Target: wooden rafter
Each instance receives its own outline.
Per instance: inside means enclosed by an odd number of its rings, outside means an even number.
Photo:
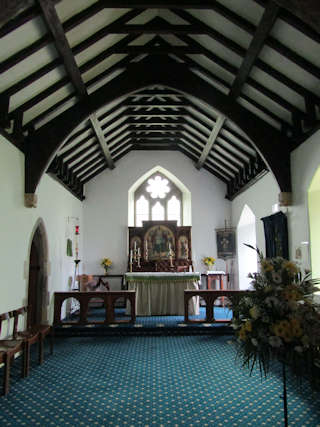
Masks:
[[[320,34],[320,4],[318,0],[274,0],[276,3],[298,17],[309,25],[317,32]]]
[[[214,126],[206,144],[196,165],[196,166],[199,170],[202,167],[206,160],[212,148],[221,129],[223,125],[225,120],[224,116],[220,115],[217,120]]]
[[[0,28],[0,34],[5,35],[42,14],[50,31],[4,60],[0,65],[0,71],[6,71],[54,41],[59,56],[27,75],[22,73],[19,81],[12,82],[0,96],[0,117],[2,126],[7,126],[12,136],[23,141],[24,135],[29,134],[26,145],[26,165],[36,167],[39,159],[39,170],[34,173],[26,170],[26,188],[34,191],[39,176],[55,155],[57,177],[81,195],[81,186],[106,167],[105,160],[110,167],[130,150],[180,150],[186,144],[188,155],[197,165],[217,174],[229,183],[228,192],[233,193],[244,183],[263,169],[261,154],[276,175],[281,188],[291,188],[288,173],[281,172],[279,162],[274,158],[262,134],[246,127],[244,116],[252,117],[251,110],[282,131],[274,134],[280,145],[280,134],[285,142],[281,149],[285,166],[289,169],[290,163],[285,151],[290,149],[318,124],[320,98],[317,92],[290,73],[283,72],[283,68],[258,58],[264,44],[316,78],[320,78],[320,69],[300,50],[295,51],[280,42],[282,37],[270,35],[270,30],[277,16],[319,43],[320,35],[287,11],[294,5],[301,4],[301,0],[253,0],[265,8],[260,24],[256,26],[224,5],[220,0],[201,1],[193,0],[172,1],[100,0],[70,17],[63,24],[59,21],[54,6],[57,0],[35,0],[35,6],[24,10]],[[126,8],[131,9],[70,48],[65,34],[99,13],[105,8]],[[219,32],[218,27],[187,9],[208,9],[223,17],[254,37],[247,50],[225,31]],[[40,136],[46,138],[51,122],[68,128],[70,133],[78,119],[67,116],[71,110],[89,124],[93,132],[89,136],[84,127],[67,140],[68,133],[60,129],[54,145],[55,135],[48,137],[48,147],[40,147]],[[146,9],[169,9],[185,22],[177,25],[157,16],[142,25],[131,22]],[[60,72],[62,64],[68,73],[49,86],[39,84],[34,96],[19,96],[19,102],[10,98],[53,71]],[[288,97],[260,79],[260,74],[249,76],[253,66],[277,80],[293,93]],[[65,87],[69,93],[47,108],[39,109],[38,117],[29,111],[49,96],[53,97]],[[217,110],[232,120],[250,136],[249,140],[228,127],[231,121],[227,120],[218,128]],[[110,34],[124,34],[121,40],[112,44],[95,54],[95,45]],[[181,70],[182,82],[174,74],[170,79],[166,69],[164,79],[152,63],[160,67],[164,64],[172,70]],[[218,43],[241,58],[242,64],[239,69],[232,55],[221,55],[214,47]],[[220,94],[229,92],[233,100],[240,97],[238,110],[223,101]],[[136,78],[135,71],[145,67],[158,78]],[[128,97],[105,111],[104,103],[112,102],[119,96]],[[75,56],[83,52],[89,59],[77,66]],[[143,33],[155,36],[142,46],[140,37]],[[127,79],[133,79],[133,84],[111,74],[120,70]],[[267,97],[272,103],[253,98],[255,92]],[[172,40],[179,40],[171,44],[158,35],[173,35]],[[214,85],[211,99],[203,92],[212,88],[206,82]],[[250,92],[242,91],[244,84],[250,85]],[[81,76],[95,76],[84,83]],[[58,114],[71,123],[59,122]],[[197,87],[188,90],[192,81]],[[64,142],[63,150],[59,151],[60,144]],[[67,110],[67,103],[75,105]],[[291,6],[283,9],[284,2]],[[306,0],[309,7],[313,0]]]
[[[269,65],[265,62],[258,58],[255,64],[257,68],[270,75],[275,79],[279,81],[290,89],[305,97],[312,99],[319,104],[320,100],[314,93]],[[173,10],[173,12],[186,21],[193,25],[202,25],[203,29],[212,37],[217,41],[238,55],[244,57],[246,53],[245,49],[235,42],[222,35],[187,12],[182,10]],[[286,56],[298,65],[305,69],[312,74],[319,78],[319,69],[308,62],[306,63],[301,57],[297,58],[297,55],[290,54],[290,50],[285,46],[279,46],[279,44],[274,38],[268,37],[266,43],[283,55],[286,51]],[[227,9],[223,6],[214,1],[214,10],[241,27],[254,36],[256,30],[255,26]],[[210,57],[210,51],[203,51],[204,56],[207,53],[208,57],[232,74],[236,75],[238,70],[230,68],[229,64],[216,55]],[[214,79],[224,86],[229,85],[217,76]],[[258,89],[267,96],[270,96],[264,92],[264,88],[260,85]],[[258,84],[252,78],[249,83]],[[194,40],[189,37],[189,43]],[[187,39],[183,40],[188,43]],[[201,66],[197,65],[198,69]]]
[[[138,63],[129,65],[126,72],[121,74],[89,96],[89,102],[81,101],[37,130],[33,135],[29,145],[30,155],[26,157],[27,164],[26,185],[27,192],[33,192],[41,176],[40,171],[44,169],[49,161],[71,130],[88,117],[88,108],[93,112],[115,99],[144,87],[154,85],[168,86],[184,93],[195,96],[210,105],[213,99],[216,104],[212,105],[227,116],[246,132],[254,142],[269,164],[278,180],[280,189],[290,191],[290,163],[287,147],[288,142],[284,136],[239,105],[233,102],[220,92],[199,78],[186,70],[185,66],[170,59],[159,61],[153,56]],[[48,142],[44,146],[38,143],[45,133]],[[255,126],[250,126],[254,120]],[[33,164],[39,166],[33,169]]]
[[[238,97],[244,84],[247,80],[252,68],[264,45],[265,41],[269,34],[277,18],[279,10],[279,6],[275,4],[272,0],[270,0],[261,19],[259,24],[244,58],[241,65],[230,91],[229,96],[235,99]]]
[[[211,9],[212,6],[211,1],[187,0],[175,1],[169,0],[161,0],[163,1],[155,0],[103,0],[104,4],[106,8],[139,8],[162,9],[174,8],[187,9]]]
[[[52,0],[38,0],[45,20],[53,36],[55,43],[55,45],[62,59],[67,72],[79,96],[86,98],[88,95],[86,88],[66,37],[61,23],[57,14]],[[104,140],[99,121],[97,120],[95,112],[92,112],[89,118],[99,143],[108,165],[111,169],[114,168],[114,164],[108,148]]]

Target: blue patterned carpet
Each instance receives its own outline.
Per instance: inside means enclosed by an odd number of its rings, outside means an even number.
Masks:
[[[255,370],[250,378],[248,369],[242,369],[235,360],[235,347],[230,342],[230,337],[218,336],[192,336],[90,337],[57,339],[54,356],[47,356],[44,364],[40,367],[35,364],[36,354],[32,355],[32,369],[29,377],[23,380],[18,377],[19,360],[15,362],[11,392],[7,398],[0,397],[0,426],[7,426],[160,426],[283,426],[281,397],[282,385],[279,365],[275,365],[272,374],[265,380],[261,381],[259,372]],[[320,426],[320,393],[312,393],[307,383],[299,384],[290,376],[288,382],[289,426]]]
[[[135,324],[132,326],[139,327],[164,327],[187,326],[184,323],[184,316],[137,316]],[[228,320],[232,318],[232,311],[225,307],[214,307],[214,314],[216,319],[224,319]],[[90,310],[88,318],[92,320],[104,320],[104,308],[96,308]],[[205,322],[205,307],[200,307],[200,312],[198,316],[190,316],[190,320],[199,320],[203,319],[204,324]],[[125,309],[118,308],[115,310],[116,314],[116,319],[121,319],[130,318],[125,313]],[[209,324],[206,326],[218,326],[213,324]],[[120,326],[124,326],[123,324]]]

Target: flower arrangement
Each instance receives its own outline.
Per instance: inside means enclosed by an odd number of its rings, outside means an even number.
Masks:
[[[112,261],[108,258],[103,258],[101,262],[101,266],[104,268],[106,273],[107,273],[109,268],[111,267],[112,263]]]
[[[239,302],[232,325],[239,342],[239,348],[238,355],[242,358],[243,364],[248,366],[252,370],[256,363],[258,363],[262,374],[266,375],[269,370],[270,361],[276,358],[281,360],[284,364],[289,365],[297,375],[306,375],[316,388],[320,387],[320,313],[319,308],[312,300],[312,295],[316,288],[318,281],[310,279],[309,274],[301,280],[301,273],[296,264],[280,257],[268,259],[264,258],[257,248],[261,269],[260,273],[248,274],[252,280],[251,285],[254,292],[250,292],[243,298]]]
[[[211,268],[214,264],[216,260],[215,258],[209,256],[202,258],[202,262],[209,268]]]

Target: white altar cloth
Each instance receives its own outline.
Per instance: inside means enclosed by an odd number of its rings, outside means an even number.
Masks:
[[[136,290],[136,314],[144,316],[157,315],[184,315],[184,290],[199,289],[200,273],[189,272],[173,273],[158,273],[147,272],[143,273],[125,273],[125,281],[128,286],[128,290]],[[189,303],[189,315],[195,315],[199,314],[199,297],[193,297]],[[130,313],[130,303],[127,304],[127,313]]]

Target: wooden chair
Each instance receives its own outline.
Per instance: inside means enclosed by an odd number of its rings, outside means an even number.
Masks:
[[[10,386],[10,372],[11,362],[14,358],[17,353],[22,352],[22,363],[21,376],[24,377],[25,375],[25,355],[26,357],[25,348],[25,343],[24,339],[16,339],[13,332],[11,338],[5,339],[0,340],[0,363],[4,363],[3,393],[4,395],[8,394]],[[12,318],[14,318],[15,314],[13,311],[0,315],[0,335],[1,333],[2,322],[6,320],[10,322]],[[14,321],[14,328],[16,326]]]
[[[23,331],[17,331],[18,326],[19,316],[26,316],[28,312],[28,307],[22,307],[14,311],[14,333],[16,338],[25,340],[25,376],[28,376],[29,372],[30,360],[30,349],[32,344],[37,343],[39,347],[38,354],[38,363],[42,365],[44,358],[44,341],[46,336],[51,333],[51,338],[50,353],[53,354],[53,337],[50,325],[36,325],[27,329]]]

